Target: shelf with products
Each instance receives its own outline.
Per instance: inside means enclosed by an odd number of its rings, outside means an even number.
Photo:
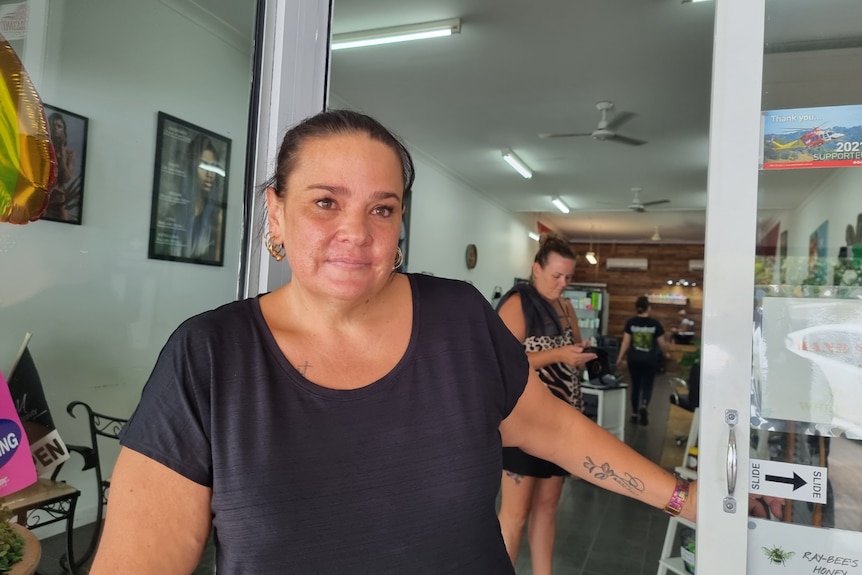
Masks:
[[[679,575],[689,575],[695,573],[695,523],[680,517],[670,517],[659,562],[657,575],[665,575],[672,573]],[[674,469],[678,475],[689,480],[697,480],[697,470],[696,451],[697,447],[699,423],[699,409],[695,408],[693,415],[682,463]],[[696,457],[692,461],[692,453]]]
[[[688,520],[680,517],[670,517],[657,572],[657,575],[666,575],[671,572],[680,575],[689,575],[695,572],[695,524]]]
[[[689,297],[683,294],[675,293],[651,293],[646,295],[650,304],[658,304],[675,305],[686,306],[689,302]]]
[[[606,332],[607,318],[607,302],[608,296],[605,284],[570,284],[563,292],[562,296],[570,300],[577,316],[582,339],[587,340],[596,340]]]

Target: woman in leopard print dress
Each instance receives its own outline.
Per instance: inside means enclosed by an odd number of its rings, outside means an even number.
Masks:
[[[556,234],[543,237],[532,267],[533,282],[518,284],[503,297],[498,307],[498,313],[515,336],[523,343],[531,365],[542,380],[557,397],[582,411],[583,402],[578,375],[584,364],[596,355],[583,353],[583,343],[572,303],[560,295],[573,277],[576,255],[568,243]],[[516,561],[524,525],[528,523],[528,534],[534,575],[551,575],[555,529],[555,517],[566,471],[552,463],[529,455],[516,448],[503,448],[502,500],[499,516],[503,537],[512,562]]]

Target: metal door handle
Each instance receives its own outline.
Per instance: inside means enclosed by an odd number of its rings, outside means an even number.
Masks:
[[[729,433],[726,462],[727,484],[727,496],[724,498],[723,505],[725,512],[730,513],[736,513],[736,502],[734,495],[737,478],[738,465],[737,464],[737,447],[735,435],[735,427],[738,421],[738,411],[729,409],[725,411],[725,420],[729,427]]]
[[[737,476],[737,450],[734,427],[730,427],[727,451],[727,488],[729,496],[734,496]]]

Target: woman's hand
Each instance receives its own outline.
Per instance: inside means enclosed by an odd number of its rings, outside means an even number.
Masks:
[[[558,348],[559,363],[563,363],[574,366],[578,366],[586,364],[587,362],[597,358],[596,353],[584,353],[582,345],[569,345]]]

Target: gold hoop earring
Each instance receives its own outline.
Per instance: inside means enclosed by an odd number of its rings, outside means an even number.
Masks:
[[[271,232],[267,231],[265,235],[265,245],[267,249],[273,258],[278,262],[282,261],[285,256],[285,250],[283,244],[275,244],[273,240]]]
[[[404,256],[400,246],[396,248],[395,260],[393,266],[393,270],[397,270],[403,264],[404,260]]]

